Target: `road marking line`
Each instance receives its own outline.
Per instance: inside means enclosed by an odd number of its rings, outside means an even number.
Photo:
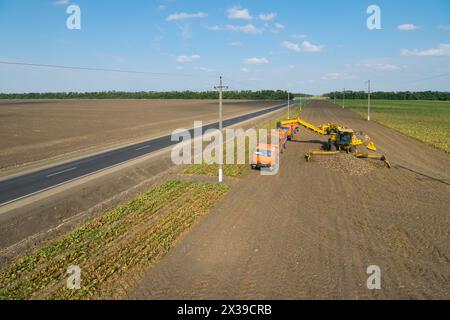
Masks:
[[[29,194],[25,195],[19,197],[0,204],[0,207],[2,207],[21,200],[27,198],[31,197],[49,190],[55,189],[63,185],[80,180],[84,178],[89,177],[94,175],[120,166],[130,161],[134,161],[138,160],[142,158],[148,157],[148,155],[143,155],[135,158],[126,160],[108,167],[100,169],[96,171],[77,177],[43,189],[35,191]],[[287,105],[283,106],[284,105],[278,105],[273,107],[265,109],[268,110],[272,110],[267,112],[249,119],[245,122],[253,120],[262,116],[266,116],[270,114],[287,108]],[[171,146],[168,146],[155,152],[161,152],[164,150],[168,150]],[[237,126],[240,122],[233,124],[233,126]],[[69,169],[72,170],[77,169],[77,167]],[[61,171],[57,174],[62,173]]]
[[[47,178],[61,174],[67,172],[72,171],[76,169],[77,169],[77,167],[74,167],[64,170],[54,173],[50,174],[46,176]]]
[[[135,149],[137,151],[151,147],[149,146],[151,145],[148,145]]]

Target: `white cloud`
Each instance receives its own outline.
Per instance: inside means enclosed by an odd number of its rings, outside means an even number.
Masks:
[[[336,80],[351,79],[352,77],[346,74],[334,72],[330,73],[328,73],[321,77],[322,80]]]
[[[285,29],[285,25],[281,24],[282,23],[276,23],[275,26],[275,28],[279,29],[282,30],[280,29]]]
[[[281,44],[281,45],[286,48],[293,51],[298,52],[302,51],[301,50],[299,45],[288,41],[286,41]]]
[[[397,29],[401,31],[413,31],[419,29],[419,27],[413,24],[402,24],[398,26]]]
[[[237,32],[241,32],[249,34],[258,34],[263,32],[263,30],[256,27],[252,24],[248,24],[243,26],[237,25],[233,25],[227,24],[229,25],[221,26],[215,25],[217,26],[208,27],[210,30],[215,31],[221,31],[221,30]]]
[[[392,71],[399,70],[402,68],[398,66],[393,64],[385,63],[361,62],[363,63],[360,63],[356,64],[356,67],[362,67],[376,70],[381,71]],[[351,65],[346,65],[346,67],[351,67]]]
[[[182,66],[178,66],[174,68],[177,70],[183,70],[186,68]]]
[[[242,67],[241,72],[245,73],[249,73],[251,71],[247,68],[243,68]]]
[[[260,65],[267,64],[269,63],[268,59],[264,58],[249,58],[244,60],[244,64],[251,65]]]
[[[56,0],[55,3],[57,5],[67,5],[69,4],[69,0]]]
[[[235,47],[241,47],[242,45],[242,43],[238,41],[234,42],[232,42],[231,41],[230,46]]]
[[[277,13],[269,13],[265,14],[261,14],[259,15],[259,19],[266,22],[271,21],[277,16]]]
[[[178,28],[179,28],[181,32],[181,36],[186,39],[187,39],[191,38],[192,34],[190,30],[190,26],[187,24],[183,25],[179,25]]]
[[[291,38],[299,40],[304,39],[307,37],[306,35],[302,34],[295,34],[291,35]]]
[[[231,19],[235,19],[252,20],[253,18],[250,14],[248,10],[249,9],[241,9],[238,7],[235,7],[228,9],[228,18]]]
[[[321,45],[315,45],[311,43],[308,41],[304,41],[302,44],[302,49],[307,52],[321,52],[323,50],[323,46]]]
[[[214,72],[217,70],[203,67],[199,67],[201,68],[198,68],[198,70],[206,72]]]
[[[437,47],[439,48],[434,48],[426,50],[422,50],[422,51],[417,49],[411,50],[405,49],[401,50],[401,55],[403,56],[407,56],[428,57],[435,57],[446,56],[450,56],[450,44],[441,44]]]
[[[196,60],[200,59],[200,55],[196,54],[189,56],[184,55],[178,56],[176,57],[176,61],[181,63],[192,62],[195,60]]]
[[[438,28],[443,31],[450,31],[450,26],[448,25],[440,25]]]
[[[219,26],[220,25],[216,25],[214,26],[208,26],[207,28],[212,31],[218,31],[223,30],[223,27]]]
[[[327,74],[321,77],[321,79],[326,80],[337,80],[341,78],[341,74],[337,73],[327,73]]]
[[[202,12],[195,13],[189,14],[191,13],[187,13],[181,12],[183,13],[174,13],[170,15],[166,18],[166,21],[173,21],[190,19],[197,18],[204,18],[208,16],[207,14]]]
[[[157,11],[162,12],[160,11],[164,11],[167,7],[164,5],[160,5],[157,7]]]
[[[383,71],[393,71],[401,69],[402,68],[396,65],[390,64],[381,64],[383,65],[379,65],[375,66],[375,69]]]

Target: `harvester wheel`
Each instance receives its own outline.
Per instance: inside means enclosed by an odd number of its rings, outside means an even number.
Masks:
[[[337,151],[337,148],[335,144],[331,143],[329,149],[331,151]]]

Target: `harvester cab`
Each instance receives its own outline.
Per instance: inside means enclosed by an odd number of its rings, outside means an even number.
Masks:
[[[354,131],[350,129],[340,129],[342,130],[337,130],[337,132],[336,133],[332,133],[328,141],[327,149],[331,151],[342,150],[353,153],[356,152],[354,144]]]

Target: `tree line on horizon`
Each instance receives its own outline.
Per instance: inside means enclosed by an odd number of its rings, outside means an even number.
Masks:
[[[381,91],[371,92],[371,99],[396,100],[431,100],[450,101],[450,92],[430,91],[421,91],[419,92],[411,91],[389,92]],[[345,91],[345,99],[368,99],[368,93],[364,91]],[[343,99],[343,91],[338,91],[336,92],[332,92],[322,95],[331,99]]]
[[[217,91],[205,91],[201,92],[191,91],[176,91],[158,92],[154,91],[144,92],[102,91],[104,92],[58,92],[36,93],[0,93],[0,99],[201,99],[218,99],[219,96]],[[281,90],[269,90],[249,91],[224,91],[223,98],[233,100],[287,100],[289,92]],[[291,100],[295,97],[307,97],[311,95],[301,93],[295,94],[290,92]]]

